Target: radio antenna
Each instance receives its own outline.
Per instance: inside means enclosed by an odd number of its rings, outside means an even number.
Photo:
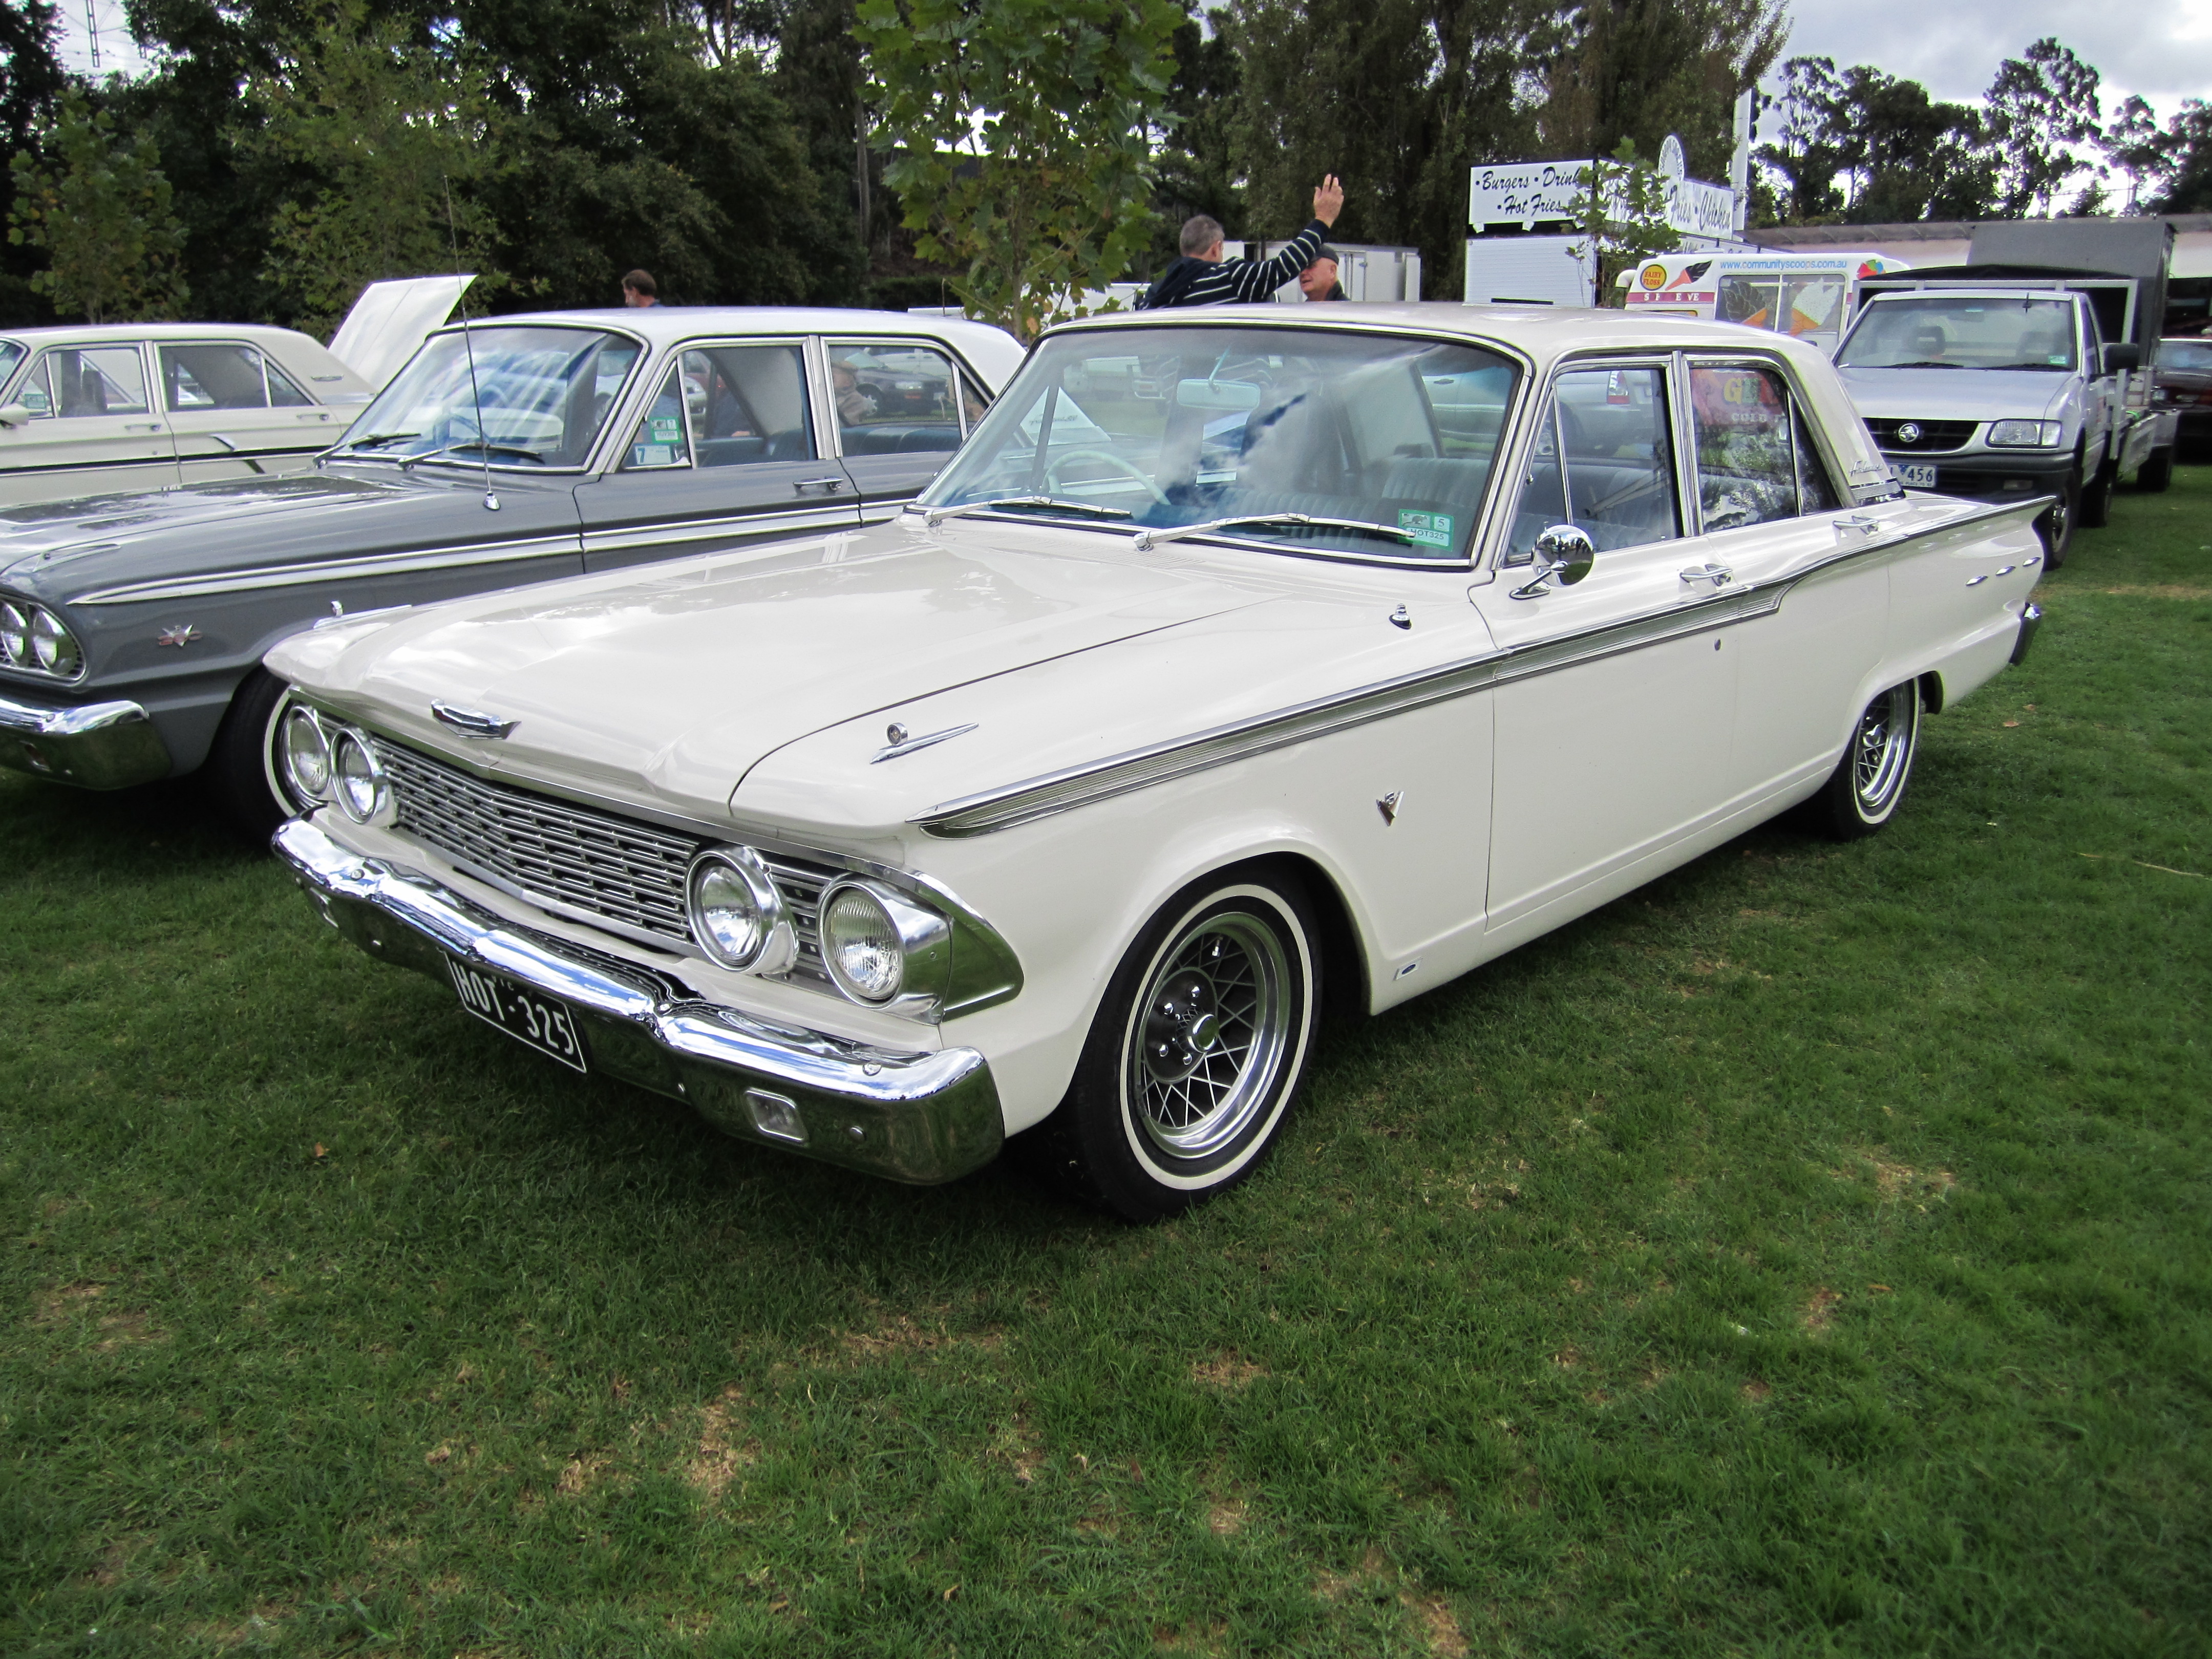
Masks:
[[[484,507],[494,512],[500,509],[500,502],[493,489],[489,465],[489,441],[483,422],[480,394],[473,355],[472,331],[463,301],[463,333],[471,386],[472,404],[483,476]],[[441,176],[456,276],[459,276],[457,229],[451,198],[449,178]]]

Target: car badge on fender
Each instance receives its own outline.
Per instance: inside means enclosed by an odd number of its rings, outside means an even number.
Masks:
[[[465,737],[475,738],[502,739],[507,737],[520,722],[514,719],[502,719],[495,715],[461,708],[441,702],[433,702],[430,711],[438,720]]]
[[[156,647],[174,647],[180,649],[202,637],[201,631],[194,625],[187,623],[163,628],[157,635]]]

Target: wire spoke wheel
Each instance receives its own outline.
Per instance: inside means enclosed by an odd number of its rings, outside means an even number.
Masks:
[[[1883,816],[1902,788],[1911,759],[1918,707],[1917,688],[1909,684],[1895,688],[1874,700],[1863,714],[1852,744],[1851,758],[1854,787],[1861,812],[1870,819]]]
[[[1136,1041],[1128,1045],[1125,1089],[1138,1125],[1159,1152],[1170,1158],[1204,1159],[1237,1139],[1275,1091],[1290,1045],[1293,1003],[1287,954],[1276,930],[1255,915],[1232,911],[1207,919],[1185,934],[1159,962],[1135,1006]]]

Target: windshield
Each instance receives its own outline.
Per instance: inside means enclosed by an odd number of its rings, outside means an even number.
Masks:
[[[1917,295],[1872,302],[1836,356],[1839,366],[1863,368],[1918,367],[2072,371],[2078,364],[2071,297],[2008,299]]]
[[[2158,368],[2185,371],[2202,371],[2212,368],[2212,342],[2168,340],[2161,343],[2158,349],[2157,364]],[[0,343],[0,354],[8,349]]]
[[[526,467],[572,467],[583,465],[641,349],[629,338],[583,328],[485,327],[433,337],[352,425],[335,452],[348,459],[446,458],[461,463]]]
[[[21,361],[26,353],[26,347],[13,341],[0,340],[0,386],[4,386],[9,376]]]
[[[1308,329],[1167,327],[1079,332],[1046,340],[965,447],[924,495],[924,504],[1164,530],[1194,526],[1302,552],[1438,561],[1466,559],[1517,371],[1503,356],[1473,346]]]

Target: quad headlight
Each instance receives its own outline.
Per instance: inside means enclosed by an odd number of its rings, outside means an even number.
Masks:
[[[950,962],[950,927],[943,916],[918,906],[880,883],[848,877],[825,889],[819,908],[821,950],[826,969],[838,988],[854,1001],[871,1006],[899,1007],[933,1003],[942,989]]]
[[[717,846],[702,850],[690,862],[686,882],[687,915],[694,938],[710,959],[723,967],[763,974],[778,974],[789,967],[796,951],[795,933],[787,905],[757,851],[744,846]]]
[[[349,728],[341,730],[331,744],[330,771],[337,804],[350,820],[366,825],[389,822],[392,817],[392,793],[384,770],[368,739],[361,733]]]
[[[84,665],[82,649],[68,626],[52,611],[27,601],[0,601],[0,665],[46,673],[65,680],[80,677]]]
[[[305,705],[295,705],[286,714],[280,729],[277,755],[283,778],[295,799],[305,807],[330,799],[332,763],[331,743],[317,712]]]

